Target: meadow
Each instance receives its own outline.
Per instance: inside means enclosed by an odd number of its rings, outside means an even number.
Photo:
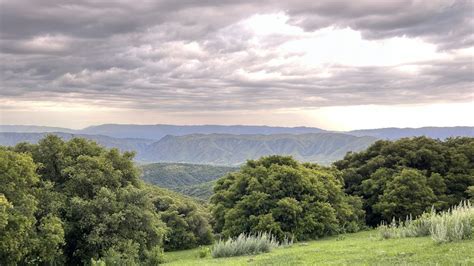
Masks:
[[[165,253],[165,265],[268,265],[474,265],[474,239],[438,244],[429,237],[386,239],[381,239],[378,231],[372,230],[324,238],[313,241],[296,243],[288,247],[277,248],[268,253],[256,255],[225,258],[212,258],[210,255],[204,258],[199,258],[200,248],[182,251],[169,252]]]

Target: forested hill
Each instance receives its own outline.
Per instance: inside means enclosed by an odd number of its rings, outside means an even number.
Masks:
[[[107,147],[116,147],[123,151],[136,151],[136,160],[142,162],[173,162],[220,165],[239,165],[250,159],[255,159],[262,156],[275,154],[284,155],[291,155],[299,160],[324,164],[328,164],[343,157],[349,151],[361,151],[377,140],[373,137],[358,137],[350,135],[337,133],[321,133],[296,135],[286,134],[264,135],[196,134],[181,136],[167,136],[158,141],[142,139],[121,139],[97,135],[72,134],[68,133],[53,133],[67,139],[76,136],[94,140]],[[0,145],[12,145],[24,141],[35,143],[47,133],[0,133]]]
[[[219,178],[230,172],[239,170],[239,167],[214,166],[208,165],[186,164],[178,163],[154,163],[141,166],[143,180],[149,183],[157,185],[161,187],[174,189],[174,188],[199,184],[214,180]]]

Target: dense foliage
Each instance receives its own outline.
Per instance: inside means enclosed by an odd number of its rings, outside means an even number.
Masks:
[[[396,141],[378,141],[363,152],[347,154],[345,158],[333,164],[342,171],[347,193],[363,197],[368,225],[377,225],[383,220],[389,221],[393,218],[402,219],[411,214],[415,217],[429,210],[433,205],[436,210],[444,210],[472,196],[472,187],[474,183],[474,138],[451,138],[444,141],[422,137],[401,139]]]
[[[202,245],[207,245],[213,242],[212,228],[209,223],[210,215],[207,209],[191,200],[176,193],[154,186],[148,186],[147,190],[157,211],[160,212],[162,220],[166,223],[168,230],[164,242],[164,247],[165,251],[170,250],[176,250],[187,249]]]
[[[45,206],[50,198],[54,198],[54,193],[48,190],[50,183],[41,181],[36,172],[36,166],[30,156],[9,151],[0,147],[0,264],[8,265],[17,263],[26,264],[38,264],[56,261],[61,254],[62,247],[64,243],[64,226],[58,217],[54,206]]]
[[[133,154],[126,152],[122,154],[116,149],[105,149],[94,142],[78,138],[66,142],[56,136],[50,135],[34,145],[25,143],[19,144],[13,148],[0,148],[0,257],[0,261],[11,264],[20,263],[49,263],[86,264],[98,259],[113,264],[153,263],[160,260],[162,246],[172,249],[183,246],[189,247],[210,242],[211,237],[207,217],[189,202],[183,202],[159,190],[147,189],[139,178],[139,172],[132,161]],[[165,196],[168,200],[160,201]],[[166,202],[167,207],[161,206]]]
[[[280,240],[286,237],[293,237],[298,240],[313,239],[343,231],[355,231],[359,229],[362,214],[359,198],[347,196],[342,189],[343,184],[335,169],[325,168],[311,164],[301,164],[289,157],[279,156],[268,156],[255,161],[251,160],[244,165],[239,172],[231,173],[217,181],[211,201],[213,205],[212,210],[215,221],[214,229],[225,237],[235,237],[242,233],[270,232]]]

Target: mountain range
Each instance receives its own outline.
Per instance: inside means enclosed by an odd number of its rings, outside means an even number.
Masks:
[[[173,162],[220,165],[239,165],[250,159],[256,159],[262,156],[277,154],[294,156],[297,160],[328,164],[343,157],[349,151],[358,151],[364,149],[377,140],[373,137],[360,137],[338,133],[310,133],[297,135],[291,134],[256,135],[210,134],[194,134],[182,136],[174,136],[168,135],[157,141],[144,139],[122,138],[116,138],[100,135],[75,134],[58,132],[33,133],[2,132],[0,136],[0,145],[11,146],[21,142],[35,143],[48,134],[55,134],[66,140],[76,137],[81,137],[93,140],[106,147],[115,147],[123,151],[136,151],[136,161],[143,162]]]
[[[359,130],[344,132],[327,131],[318,128],[302,127],[239,126],[226,126],[212,125],[190,126],[162,125],[128,125],[108,124],[76,130],[64,128],[20,125],[0,125],[0,145],[11,146],[23,141],[35,143],[47,134],[55,134],[66,140],[75,137],[82,137],[93,140],[108,148],[115,147],[123,151],[136,151],[136,161],[147,163],[152,162],[171,162],[218,165],[240,165],[248,159],[253,159],[272,154],[291,155],[298,160],[328,164],[343,157],[349,151],[359,151],[367,147],[378,139],[395,139],[422,135],[442,139],[453,136],[463,136],[474,137],[474,127],[436,127],[414,128],[392,128]]]
[[[404,137],[423,136],[442,139],[454,136],[474,136],[474,127],[432,127],[410,128],[391,128],[369,129],[346,131],[330,131],[312,127],[284,127],[262,126],[230,125],[232,126],[214,125],[167,125],[163,124],[151,125],[108,124],[92,126],[81,129],[74,129],[55,127],[36,126],[24,125],[0,125],[0,132],[40,133],[49,132],[60,132],[76,134],[101,135],[117,138],[132,138],[158,140],[168,135],[177,136],[181,136],[193,134],[210,134],[261,135],[284,134],[326,133],[341,133],[358,136],[370,136],[382,139],[396,139]]]

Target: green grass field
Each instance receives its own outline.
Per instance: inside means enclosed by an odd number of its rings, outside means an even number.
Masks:
[[[376,230],[325,238],[320,240],[300,243],[296,243],[290,247],[273,249],[270,253],[248,256],[214,259],[210,255],[204,259],[198,257],[198,249],[165,253],[166,265],[474,265],[474,240],[467,240],[453,243],[437,244],[428,237],[380,240]]]

